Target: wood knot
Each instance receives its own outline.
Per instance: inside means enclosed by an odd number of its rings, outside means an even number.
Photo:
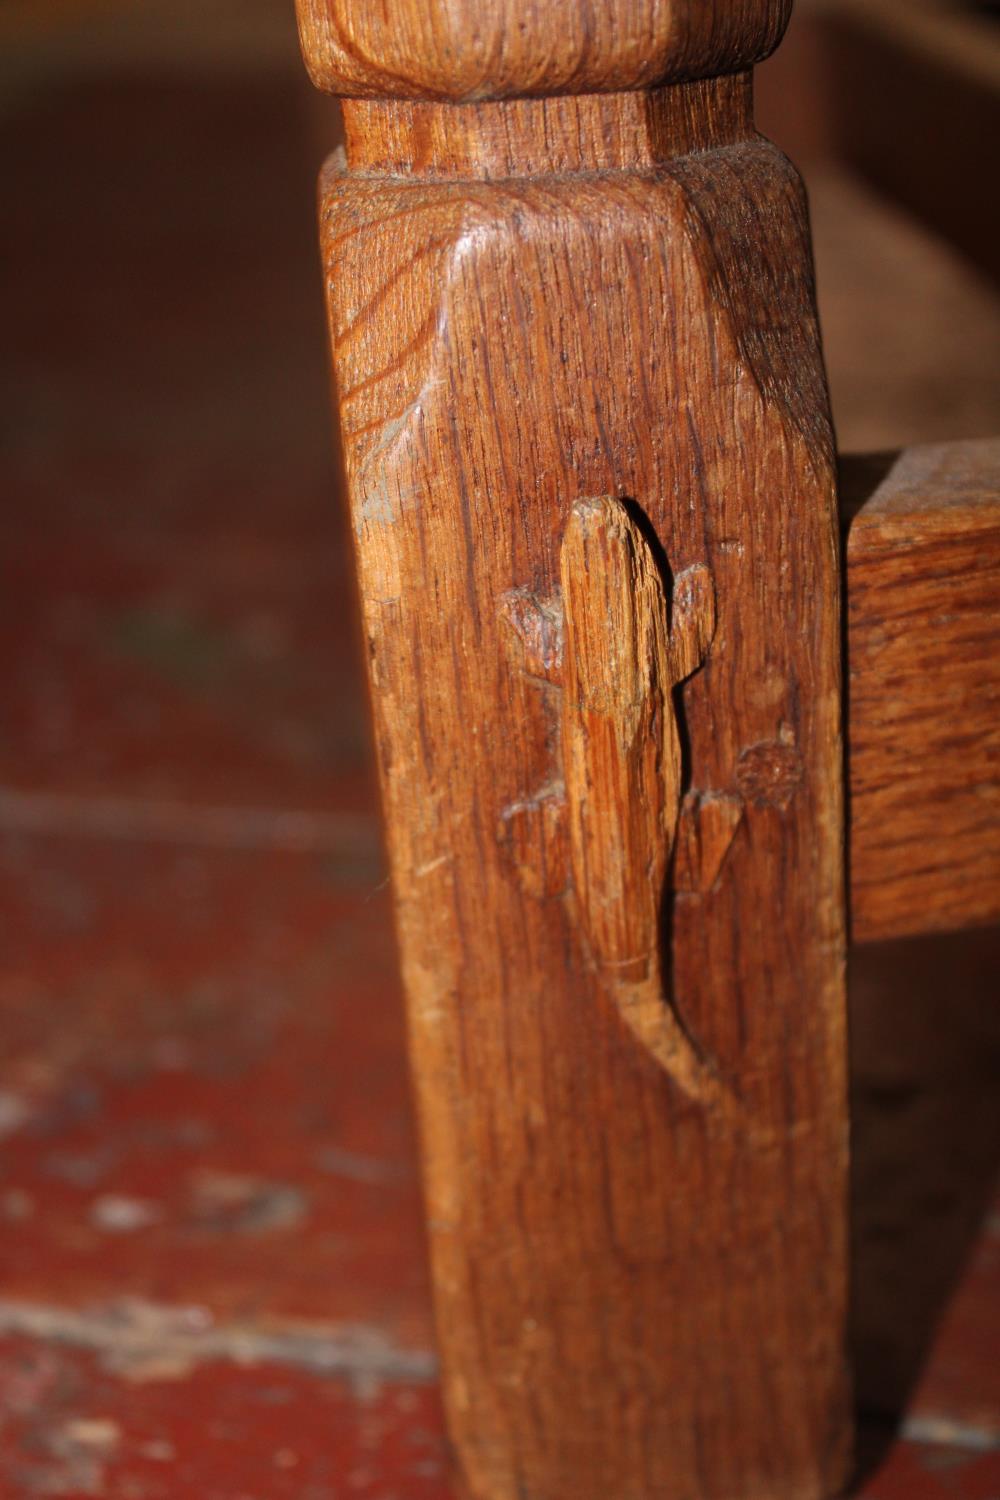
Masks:
[[[794,797],[803,778],[803,763],[800,753],[794,744],[781,740],[760,742],[744,749],[738,759],[735,772],[736,783],[744,799],[756,807],[771,807],[783,811],[788,807]]]

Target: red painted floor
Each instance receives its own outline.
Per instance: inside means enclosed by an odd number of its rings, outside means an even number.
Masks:
[[[352,588],[329,451],[319,285],[311,235],[315,140],[298,76],[267,71],[238,78],[126,74],[51,82],[9,96],[0,163],[9,198],[4,346],[0,777],[0,1033],[0,1496],[196,1497],[200,1500],[448,1500],[447,1461],[437,1396],[399,994],[351,617]],[[856,1109],[857,1349],[867,1500],[1000,1500],[1000,1210],[992,1195],[1000,1131],[995,937],[878,950],[857,960],[853,993]]]

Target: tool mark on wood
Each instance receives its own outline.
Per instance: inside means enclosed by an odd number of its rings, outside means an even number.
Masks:
[[[716,885],[743,817],[743,801],[738,794],[728,791],[690,791],[682,802],[675,841],[672,886],[677,893],[706,894]]]

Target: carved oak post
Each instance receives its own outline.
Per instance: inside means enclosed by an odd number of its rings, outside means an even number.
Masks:
[[[849,1448],[844,1358],[846,1141],[838,564],[831,435],[813,304],[808,223],[796,173],[752,128],[750,69],[781,37],[786,0],[566,0],[298,0],[306,57],[318,86],[345,96],[346,152],[325,167],[321,210],[331,335],[409,1011],[445,1397],[463,1493],[485,1500],[815,1500],[842,1484]]]

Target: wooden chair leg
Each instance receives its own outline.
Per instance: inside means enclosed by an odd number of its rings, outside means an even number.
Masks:
[[[875,941],[1000,922],[1000,440],[931,445],[841,462],[841,515],[845,525],[849,686],[850,917],[853,942]]]
[[[841,1487],[850,1455],[844,1349],[846,1125],[838,537],[832,441],[813,304],[809,236],[801,186],[786,160],[753,132],[749,66],[778,40],[789,6],[776,0],[729,5],[458,3],[446,7],[301,0],[305,53],[318,83],[348,96],[345,153],[325,168],[321,210],[331,336],[409,1013],[446,1408],[462,1487],[474,1500],[818,1500]]]

